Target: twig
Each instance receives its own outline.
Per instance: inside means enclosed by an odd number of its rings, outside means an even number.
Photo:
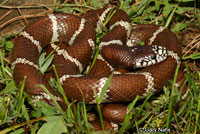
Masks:
[[[161,14],[161,15],[157,17],[153,20],[149,23],[152,24],[157,21],[161,18],[164,17],[164,14]]]
[[[29,6],[31,5],[23,6],[25,5],[21,6],[0,6],[0,8],[11,9],[15,9],[20,8],[21,9],[34,8],[38,8],[45,7],[46,8],[51,7],[55,7],[55,5],[49,4],[51,5],[35,5]],[[87,8],[94,9],[93,7],[85,5],[77,4],[57,4],[56,6],[60,6],[71,7],[83,7]]]
[[[23,16],[21,11],[18,7],[18,11],[21,16]],[[27,20],[28,19],[24,18],[25,23],[28,24]],[[23,26],[25,26],[24,23],[23,23],[20,21],[21,22]]]
[[[44,8],[48,7],[52,7],[56,5],[25,5],[21,6],[23,5],[19,6],[7,6],[3,5],[5,6],[0,6],[0,8],[9,9],[16,9],[20,8],[21,9],[25,9],[29,8],[28,9],[33,8],[37,8],[46,7]]]
[[[41,13],[30,15],[26,15],[18,16],[14,18],[13,18],[6,22],[1,25],[0,24],[0,29],[1,29],[11,23],[15,22],[15,21],[27,18],[34,18],[44,16],[48,13],[52,13],[54,11],[52,10],[48,10],[46,11],[45,11]]]
[[[189,44],[184,48],[183,53],[184,53],[183,57],[186,56],[194,48],[197,46],[200,45],[200,34],[196,36],[191,42],[190,44]],[[190,49],[186,51],[187,48],[190,47]],[[191,46],[191,47],[190,46]]]
[[[0,20],[2,20],[12,12],[15,10],[12,10],[14,9],[10,10],[4,14],[4,15],[0,17]]]

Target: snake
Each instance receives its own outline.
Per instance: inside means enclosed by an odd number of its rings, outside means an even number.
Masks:
[[[80,16],[71,14],[57,13],[50,14],[33,21],[27,26],[23,30],[16,38],[12,56],[13,61],[12,64],[13,74],[16,85],[20,86],[26,76],[25,86],[24,89],[34,101],[42,101],[53,106],[54,104],[49,95],[39,86],[34,85],[43,84],[54,97],[64,110],[67,105],[63,102],[63,98],[56,93],[50,85],[45,75],[41,73],[38,61],[40,55],[44,48],[48,51],[54,51],[54,58],[53,63],[56,67],[60,82],[68,99],[80,102],[84,99],[87,104],[97,104],[96,98],[100,98],[103,88],[112,73],[112,78],[104,95],[102,103],[106,103],[102,110],[103,117],[111,122],[123,122],[123,116],[127,113],[127,109],[120,102],[131,102],[137,95],[144,99],[151,90],[154,93],[159,91],[168,81],[174,77],[176,66],[180,65],[181,45],[175,34],[167,28],[152,24],[139,24],[135,25],[131,24],[129,17],[124,11],[116,8],[100,8],[102,9],[92,10]],[[98,48],[98,54],[96,57],[95,63],[90,71],[86,76],[84,73],[93,56]],[[96,34],[107,27],[107,33],[99,40],[98,47],[96,44],[97,39]],[[115,124],[111,123],[110,127],[115,127]]]

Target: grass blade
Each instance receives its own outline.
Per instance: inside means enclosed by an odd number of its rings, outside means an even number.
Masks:
[[[179,67],[181,66],[177,65],[174,78],[172,86],[172,89],[170,98],[170,102],[168,111],[168,115],[167,119],[166,128],[169,128],[170,121],[172,112],[173,105],[175,104],[173,102],[174,98],[173,100],[174,96],[174,92],[176,87],[175,86],[176,81],[178,73]]]

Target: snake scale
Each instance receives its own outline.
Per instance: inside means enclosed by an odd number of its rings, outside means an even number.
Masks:
[[[20,85],[26,75],[25,91],[31,96],[34,101],[40,100],[49,104],[54,105],[48,94],[45,93],[41,87],[34,87],[38,84],[43,84],[54,96],[63,109],[66,109],[66,105],[62,102],[64,100],[56,95],[45,76],[39,71],[38,59],[42,50],[48,46],[47,51],[51,50],[55,50],[55,56],[53,62],[56,66],[59,77],[67,97],[71,100],[82,101],[82,95],[83,95],[86,103],[92,104],[96,103],[94,92],[94,90],[99,98],[103,88],[111,73],[114,73],[110,84],[103,98],[103,102],[131,102],[138,94],[141,98],[146,96],[150,90],[156,92],[160,90],[168,81],[168,80],[173,78],[176,66],[180,64],[181,46],[175,34],[166,28],[151,24],[131,25],[128,15],[123,11],[119,9],[105,8],[96,10],[93,10],[81,16],[77,16],[70,14],[50,14],[32,22],[25,28],[15,40],[15,44],[13,52],[13,58],[12,67],[14,74],[14,79],[17,85]],[[106,19],[111,13],[111,11],[116,11],[106,25],[109,31],[100,41],[98,48],[99,48],[99,54],[93,67],[90,73],[86,76],[82,74],[85,68],[91,60],[94,54],[96,38],[96,34],[99,30]],[[127,108],[120,104],[116,105],[107,103],[102,109],[104,119],[114,122],[122,122],[124,114],[127,112]],[[137,46],[142,41],[147,45],[141,46]],[[142,67],[142,69],[134,69],[138,67]],[[115,127],[111,123],[109,127]],[[138,58],[138,53],[140,54]]]

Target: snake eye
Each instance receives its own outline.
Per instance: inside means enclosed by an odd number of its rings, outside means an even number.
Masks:
[[[152,54],[151,57],[151,59],[156,59],[156,54]]]

